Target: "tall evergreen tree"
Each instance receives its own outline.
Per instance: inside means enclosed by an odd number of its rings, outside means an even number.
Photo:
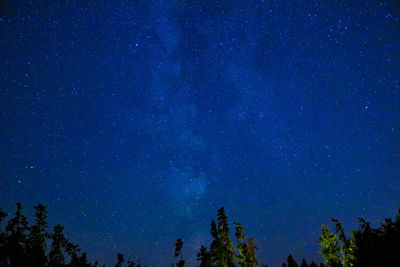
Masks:
[[[287,259],[287,261],[288,267],[297,267],[299,266],[297,262],[296,262],[291,254],[290,253]]]
[[[174,255],[175,257],[179,257],[180,255],[180,259],[178,263],[177,262],[177,267],[183,267],[185,263],[185,262],[182,258],[182,254],[183,242],[181,238],[179,238],[176,240],[175,247],[175,251]]]
[[[211,253],[209,251],[208,252],[206,247],[202,245],[200,248],[200,250],[197,254],[197,260],[200,261],[200,267],[211,267],[213,266],[213,262]]]
[[[61,267],[65,266],[65,256],[63,252],[67,242],[63,232],[64,227],[60,225],[58,225],[54,227],[54,233],[50,235],[52,241],[50,251],[48,258],[50,266],[53,267]]]
[[[313,261],[312,261],[309,266],[310,267],[318,267],[318,264]]]
[[[116,263],[115,267],[122,267],[123,262],[125,262],[125,261],[124,257],[122,253],[118,253],[117,256],[117,265]]]
[[[7,256],[6,247],[7,237],[6,233],[3,229],[2,227],[2,223],[8,215],[7,213],[3,212],[1,208],[0,209],[0,266],[6,266]]]
[[[235,263],[234,246],[230,238],[229,231],[228,219],[225,213],[224,206],[217,211],[217,226],[214,220],[211,223],[211,233],[214,239],[210,246],[210,250],[213,256],[213,260],[216,266],[227,267],[225,266],[232,267],[236,264]]]
[[[301,267],[309,267],[309,266],[305,259],[303,257],[302,262],[300,266]]]
[[[319,245],[320,243],[321,248],[320,252],[324,258],[326,263],[328,267],[337,267],[341,266],[341,262],[339,254],[340,249],[338,243],[338,238],[336,234],[337,233],[331,233],[329,228],[324,225],[322,225],[321,232],[321,236],[319,240]]]
[[[1,224],[2,224],[4,220],[8,215],[5,211],[4,213],[3,211],[0,207],[0,226],[1,228]]]
[[[257,248],[258,249],[255,245],[255,238],[249,238],[248,243],[244,245],[245,264],[244,266],[249,267],[255,267],[259,263],[257,259],[256,252]]]
[[[83,252],[81,256],[79,256],[76,254],[74,254],[71,258],[71,262],[67,265],[70,267],[90,267],[93,265],[89,263],[87,257],[87,253],[85,252]],[[94,266],[97,266],[98,263],[96,262]]]
[[[22,207],[21,203],[17,203],[17,210],[14,218],[9,221],[6,227],[6,231],[7,239],[5,247],[5,250],[8,256],[8,261],[11,266],[26,266],[27,264],[26,254],[27,232],[29,228],[28,223],[26,217],[22,213]]]
[[[246,229],[240,223],[236,222],[232,223],[235,225],[235,234],[237,241],[237,247],[238,253],[236,256],[236,260],[239,265],[243,267],[246,266],[246,262],[245,251],[246,243],[242,242],[246,237],[245,233],[244,232]]]
[[[48,235],[47,232],[47,227],[48,225],[46,220],[47,218],[47,212],[45,206],[40,204],[35,207],[35,223],[30,229],[30,233],[28,237],[27,248],[27,254],[29,262],[32,266],[45,266],[47,262],[46,251],[46,239]]]
[[[338,235],[339,239],[341,242],[340,250],[342,255],[342,266],[345,267],[353,267],[355,263],[356,260],[355,255],[357,248],[356,249],[355,239],[353,238],[347,239],[346,235],[345,235],[343,226],[341,224],[338,219],[332,218],[331,217],[331,221],[335,223],[336,228],[336,232]],[[355,233],[351,232],[351,236],[355,235],[353,234]]]

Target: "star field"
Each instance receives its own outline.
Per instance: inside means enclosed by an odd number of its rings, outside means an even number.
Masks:
[[[210,242],[209,223],[218,208],[225,206],[230,222],[239,221],[248,229],[248,235],[256,237],[259,260],[276,267],[291,253],[298,259],[321,261],[317,243],[321,224],[328,224],[332,216],[341,220],[347,229],[357,228],[357,217],[363,217],[375,224],[394,214],[399,207],[400,191],[400,56],[400,5],[395,1],[152,1],[37,1],[0,1],[0,207],[12,213],[18,200],[24,205],[26,214],[33,215],[33,206],[40,202],[48,208],[50,225],[63,224],[68,237],[88,252],[89,258],[112,265],[118,252],[147,264],[169,266],[172,261],[175,239],[181,237],[184,243],[183,255],[190,266],[194,265],[199,246]]]

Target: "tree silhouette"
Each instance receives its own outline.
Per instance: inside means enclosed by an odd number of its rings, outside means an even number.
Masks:
[[[208,252],[206,247],[202,245],[200,248],[200,250],[197,254],[197,260],[200,261],[200,267],[209,267],[213,266],[213,261],[211,253],[209,251]]]
[[[303,257],[302,262],[300,266],[301,267],[309,267],[309,266],[305,259]]]
[[[6,266],[7,259],[7,255],[6,246],[7,236],[5,232],[1,230],[3,228],[0,228],[0,266]],[[7,213],[3,212],[1,208],[0,209],[0,227],[2,227],[2,224],[5,219],[8,215]]]
[[[176,265],[178,266],[176,267],[183,267],[185,263],[185,262],[182,258],[182,254],[183,242],[181,238],[179,238],[176,240],[175,247],[175,251],[174,256],[176,257],[180,256],[180,260],[179,261]]]
[[[23,266],[27,264],[26,255],[26,247],[27,239],[28,223],[26,217],[22,213],[22,207],[21,203],[17,203],[17,210],[14,218],[9,221],[6,227],[6,240],[7,238],[5,249],[8,257],[8,261],[11,266]]]
[[[291,254],[290,253],[287,259],[287,263],[288,267],[297,267],[299,266],[297,262],[296,262]]]
[[[10,219],[4,229],[3,224],[8,215],[0,209],[0,266],[13,267],[37,266],[42,267],[98,267],[98,262],[90,263],[86,252],[81,253],[79,247],[68,240],[63,233],[64,227],[60,225],[54,227],[53,233],[47,233],[47,212],[45,206],[40,204],[35,207],[35,222],[30,228],[26,218],[22,213],[22,205],[18,203],[14,218]],[[359,229],[351,231],[347,238],[344,229],[339,220],[331,218],[331,220],[335,225],[335,232],[331,232],[328,227],[322,225],[319,243],[321,247],[320,252],[323,256],[328,267],[335,267],[339,266],[348,267],[397,266],[399,261],[397,257],[400,250],[400,209],[394,220],[388,218],[377,228],[372,228],[370,223],[360,218],[360,224]],[[200,267],[212,267],[216,266],[231,267],[236,263],[242,267],[267,267],[267,265],[258,265],[255,242],[255,238],[247,238],[244,227],[239,223],[234,223],[237,242],[237,248],[235,252],[229,233],[228,219],[223,207],[217,211],[217,221],[211,220],[211,235],[213,239],[209,251],[203,244],[197,254],[197,259],[200,263]],[[179,262],[171,266],[183,267],[185,263],[182,254],[183,242],[180,238],[176,240],[174,257],[180,257]],[[286,262],[282,263],[282,267],[295,267],[299,266],[290,254]],[[300,267],[326,267],[323,263],[319,265],[312,261],[309,266],[304,258]],[[122,267],[125,261],[123,254],[118,253],[116,267]],[[125,267],[141,267],[140,263],[136,264],[132,261],[127,261]],[[51,244],[49,248],[47,245],[49,240]]]
[[[116,263],[115,267],[122,267],[123,262],[125,262],[125,261],[124,257],[122,253],[118,253],[117,256],[117,265]]]
[[[93,266],[88,262],[87,255],[87,254],[85,251],[81,256],[77,256],[76,254],[73,256],[69,265],[69,266],[78,267],[89,267]],[[97,264],[96,262],[94,266],[97,266]]]
[[[54,231],[51,235],[52,242],[51,246],[51,250],[49,254],[49,264],[53,267],[61,267],[65,265],[65,257],[63,251],[63,249],[66,243],[65,237],[63,233],[64,226],[58,225],[54,227]]]
[[[27,255],[29,263],[34,266],[45,266],[47,262],[46,251],[46,239],[48,235],[47,230],[48,225],[46,220],[47,218],[47,212],[45,206],[41,204],[35,206],[35,223],[30,229],[30,233],[28,237],[27,244]]]

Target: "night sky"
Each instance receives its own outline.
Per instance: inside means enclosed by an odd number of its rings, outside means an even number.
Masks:
[[[89,258],[108,264],[114,263],[118,252],[147,264],[169,266],[172,261],[175,240],[180,236],[184,242],[183,257],[193,266],[200,244],[209,245],[211,238],[209,224],[221,206],[225,206],[230,222],[238,221],[248,228],[247,234],[256,237],[259,260],[275,267],[291,253],[298,259],[321,261],[318,242],[321,224],[329,224],[331,216],[340,219],[348,230],[358,227],[357,218],[362,217],[376,225],[386,217],[393,217],[400,205],[400,6],[398,1],[187,1],[183,0],[169,1],[88,1],[29,1],[7,0],[0,3],[0,204],[5,211],[14,212],[16,202],[21,201],[30,219],[39,201],[48,207],[50,225],[63,224],[68,237],[88,252]]]

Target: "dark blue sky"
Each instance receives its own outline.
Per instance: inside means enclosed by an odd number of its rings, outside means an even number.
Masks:
[[[209,223],[219,207],[225,205],[230,221],[240,221],[257,240],[259,259],[275,267],[291,253],[297,258],[320,261],[317,242],[321,224],[329,223],[331,215],[340,219],[347,229],[356,227],[359,216],[375,223],[396,213],[400,197],[400,4],[396,1],[126,1],[7,1],[0,1],[0,103],[1,107],[0,156],[0,204],[8,212],[15,211],[15,202],[22,201],[27,214],[33,214],[33,206],[40,202],[48,207],[50,224],[64,224],[67,235],[89,253],[89,258],[110,264],[118,251],[133,259],[139,255],[144,263],[170,265],[176,238],[183,237],[185,258],[192,263],[201,243],[209,245]]]

